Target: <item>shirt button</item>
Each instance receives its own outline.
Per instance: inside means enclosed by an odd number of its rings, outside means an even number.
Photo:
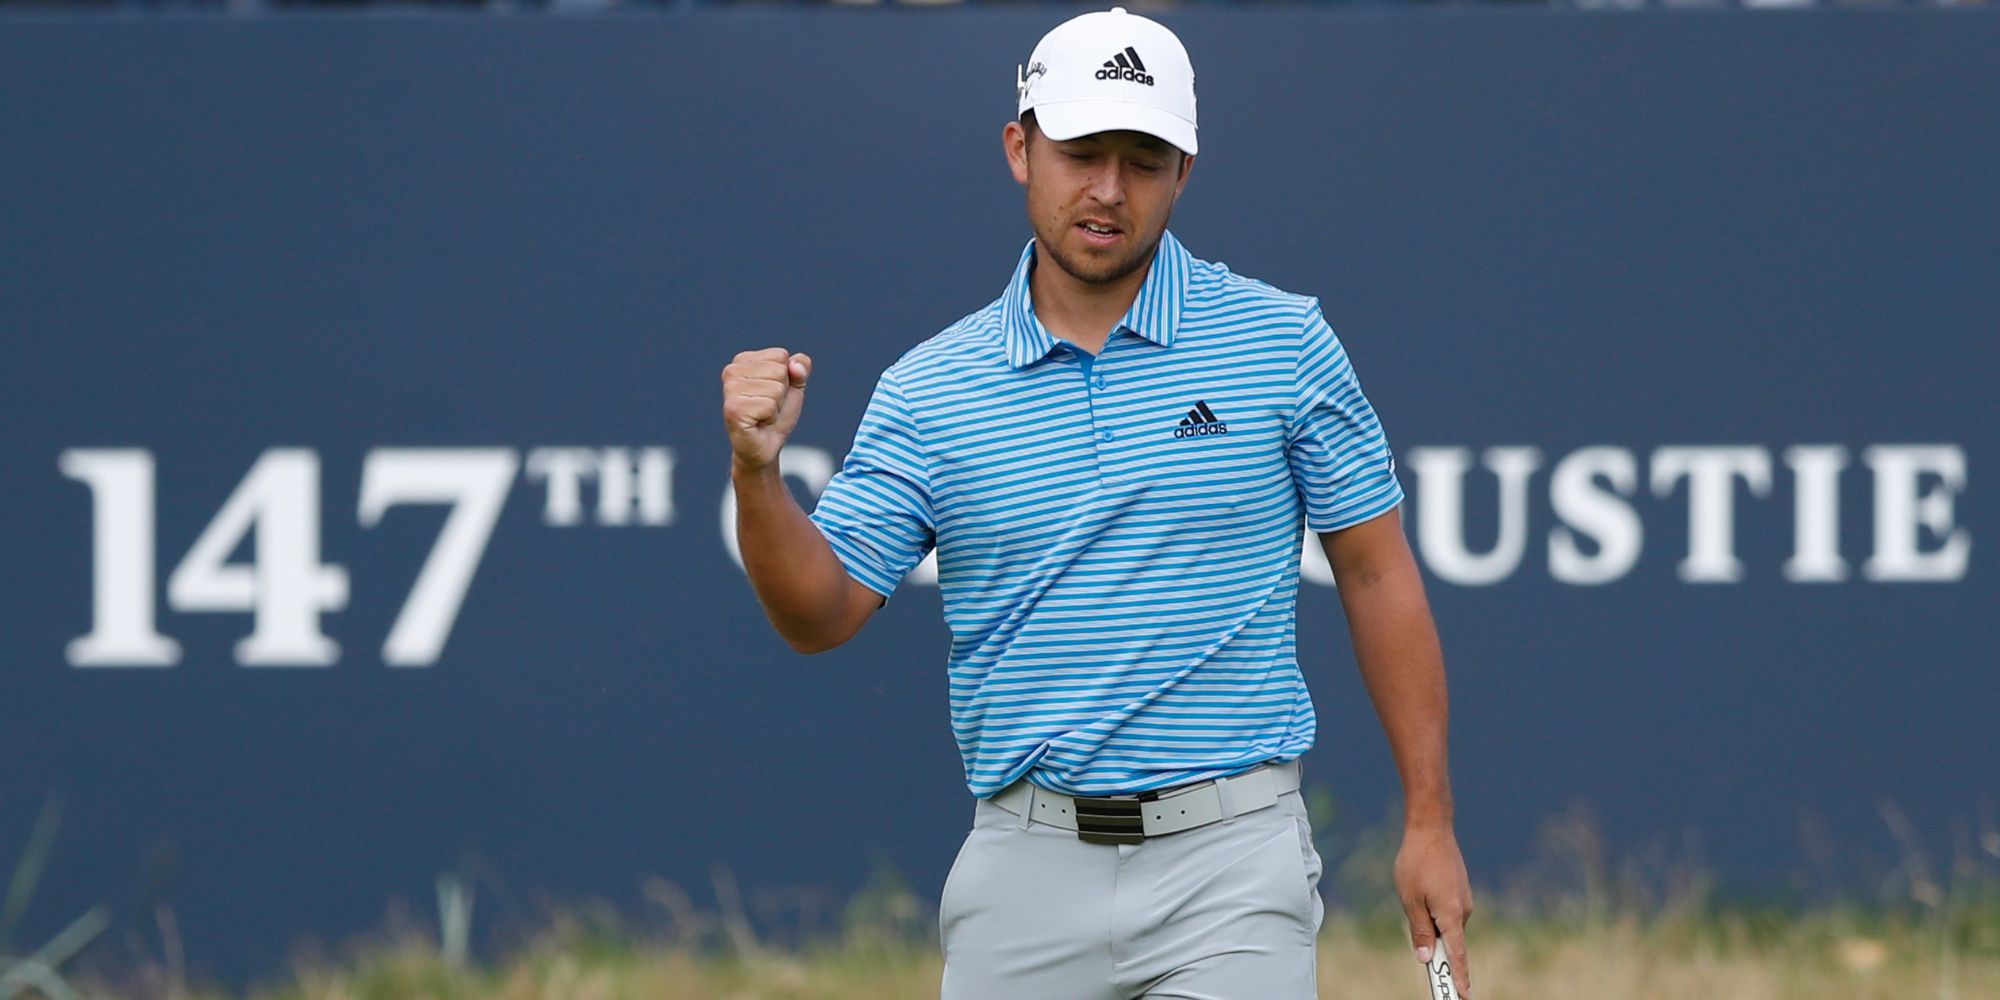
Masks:
[[[1113,431],[1109,429],[1104,429],[1099,432],[1099,438],[1101,441],[1108,442],[1112,441],[1114,437]]]
[[[1103,389],[1107,386],[1108,382],[1107,378],[1102,375],[1096,375],[1093,380],[1094,386],[1099,389]]]

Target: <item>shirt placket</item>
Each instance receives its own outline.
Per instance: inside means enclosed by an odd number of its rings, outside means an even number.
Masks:
[[[1114,449],[1119,446],[1119,430],[1114,426],[1116,410],[1110,397],[1113,379],[1111,370],[1115,364],[1112,357],[1120,330],[1115,328],[1095,359],[1075,348],[1071,349],[1080,367],[1091,428],[1091,438],[1095,454],[1097,478],[1102,483],[1117,466]]]

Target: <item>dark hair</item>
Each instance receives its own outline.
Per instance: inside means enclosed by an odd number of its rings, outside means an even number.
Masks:
[[[1035,118],[1035,112],[1032,108],[1020,114],[1018,120],[1026,132],[1026,141],[1031,142],[1040,131]],[[1180,151],[1183,157],[1179,168],[1185,170],[1187,161],[1191,156],[1184,151]],[[1168,143],[1170,148],[1178,149]]]

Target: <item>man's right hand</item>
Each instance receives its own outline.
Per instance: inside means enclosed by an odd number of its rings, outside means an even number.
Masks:
[[[794,354],[780,347],[739,353],[722,371],[724,419],[738,466],[757,470],[773,465],[799,418],[812,361],[805,353]]]

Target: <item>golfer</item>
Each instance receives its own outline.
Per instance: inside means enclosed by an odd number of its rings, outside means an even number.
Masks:
[[[1447,694],[1439,642],[1397,511],[1403,498],[1382,428],[1319,304],[1194,257],[1166,228],[1198,153],[1193,75],[1183,43],[1159,23],[1118,9],[1079,16],[1049,31],[1017,74],[1018,113],[1001,138],[1034,232],[997,299],[909,350],[879,377],[847,458],[808,516],[779,477],[779,451],[798,423],[813,360],[780,347],[741,352],[721,373],[743,564],[771,623],[796,650],[815,653],[849,640],[933,548],[948,627],[950,716],[976,809],[939,901],[947,1000],[1125,1000],[1136,997],[1265,1000],[1315,997],[1320,864],[1301,801],[1299,759],[1314,743],[1316,716],[1295,656],[1295,621],[1303,531],[1313,532],[1332,566],[1362,677],[1387,734],[1404,789],[1404,834],[1394,873],[1419,961],[1445,947],[1461,993],[1469,992],[1463,928],[1472,906],[1447,784]]]

